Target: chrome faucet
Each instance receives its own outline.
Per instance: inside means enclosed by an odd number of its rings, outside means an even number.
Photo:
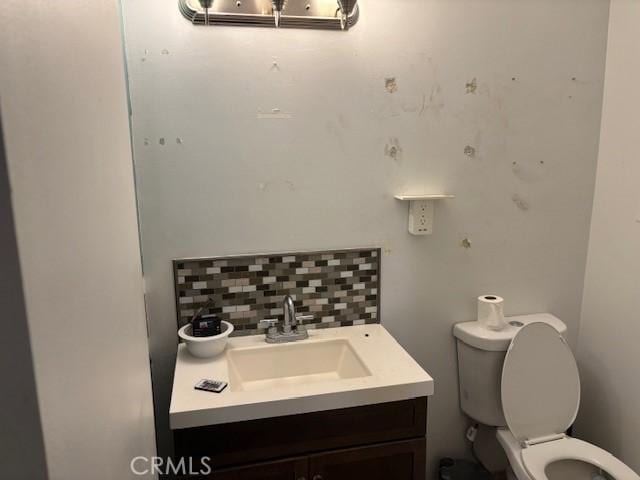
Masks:
[[[266,343],[284,343],[291,342],[308,338],[308,333],[306,328],[298,322],[313,319],[313,315],[303,316],[297,316],[293,299],[290,295],[286,295],[283,302],[284,319],[281,326],[278,327],[279,321],[274,319],[261,320],[259,325],[268,328],[265,338]]]
[[[283,332],[288,333],[293,329],[297,327],[297,322],[294,302],[292,297],[288,294],[284,299],[283,305],[284,315],[284,321],[282,329]]]

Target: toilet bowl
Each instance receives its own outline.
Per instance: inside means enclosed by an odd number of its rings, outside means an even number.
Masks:
[[[540,316],[543,321],[517,322],[520,326],[513,334],[508,347],[503,348],[506,332],[499,336],[479,331],[477,325],[458,324],[453,333],[458,339],[461,403],[463,410],[479,422],[496,427],[496,436],[510,464],[509,476],[521,480],[588,480],[595,479],[616,480],[640,480],[639,476],[622,462],[606,451],[589,443],[572,438],[565,433],[576,419],[580,402],[580,377],[575,359],[562,333],[567,330],[557,318],[548,316]]]
[[[513,473],[518,480],[570,480],[591,479],[598,475],[608,480],[636,480],[640,478],[625,464],[606,451],[586,442],[566,436],[562,438],[548,442],[523,448],[508,429],[499,429],[497,435],[499,441],[508,457]]]

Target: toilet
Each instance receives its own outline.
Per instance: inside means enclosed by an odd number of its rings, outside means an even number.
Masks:
[[[474,450],[479,460],[489,469],[495,468],[497,458],[506,456],[507,472],[510,479],[525,480],[640,480],[639,476],[622,462],[606,451],[588,443],[571,437],[565,433],[576,419],[580,402],[580,380],[576,361],[564,337],[568,328],[562,321],[550,314],[536,314],[509,318],[509,326],[501,331],[488,330],[477,322],[468,322],[455,325],[454,334],[457,340],[460,404],[463,411],[484,428],[494,428],[495,435],[480,437],[474,443]]]

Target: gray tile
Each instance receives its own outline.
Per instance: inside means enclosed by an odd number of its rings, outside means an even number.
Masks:
[[[194,311],[204,305],[210,297],[214,302],[212,312],[216,313],[224,320],[231,321],[237,328],[233,335],[247,335],[264,333],[264,329],[258,328],[257,322],[263,318],[282,317],[282,300],[285,295],[292,295],[300,306],[298,311],[313,315],[314,319],[306,323],[311,328],[327,328],[331,326],[351,325],[378,322],[379,268],[378,249],[359,249],[308,253],[300,252],[255,256],[174,260],[174,276],[178,324],[182,325],[190,319]]]

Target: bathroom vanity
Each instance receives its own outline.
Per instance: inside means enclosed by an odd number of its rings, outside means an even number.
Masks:
[[[408,354],[380,324],[312,330],[309,339],[282,345],[267,345],[262,335],[231,338],[224,354],[212,359],[198,359],[189,355],[183,345],[179,345],[170,413],[171,426],[174,431],[176,457],[209,458],[213,471],[209,478],[222,479],[308,480],[379,479],[417,480],[425,478],[427,396],[433,395],[433,380]],[[194,390],[193,385],[204,377],[229,382],[228,387],[218,394]]]

